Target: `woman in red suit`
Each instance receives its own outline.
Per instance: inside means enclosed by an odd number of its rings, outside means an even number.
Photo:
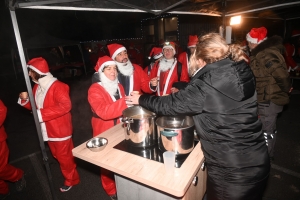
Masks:
[[[120,118],[122,115],[122,111],[128,107],[125,101],[125,94],[124,90],[122,86],[118,81],[118,75],[116,63],[109,56],[104,56],[99,58],[96,64],[95,69],[99,76],[99,81],[92,84],[88,91],[88,100],[92,110],[93,116],[91,121],[93,129],[93,137],[97,136],[120,122]],[[116,187],[113,175],[113,173],[107,170],[102,168],[101,171],[101,179],[103,187],[106,192],[112,199],[116,199]]]
[[[73,147],[72,134],[73,130],[70,109],[71,111],[71,102],[69,94],[69,86],[53,77],[49,70],[48,64],[44,58],[38,57],[39,58],[34,58],[28,62],[27,66],[29,69],[29,75],[32,79],[32,81],[36,83],[33,88],[33,94],[37,110],[38,119],[40,123],[44,141],[47,141],[52,154],[58,161],[60,166],[61,171],[65,179],[64,184],[60,189],[61,192],[65,192],[69,190],[80,182],[79,176],[72,152]],[[31,105],[29,101],[27,92],[20,93],[18,103],[22,106],[30,110],[31,110]]]

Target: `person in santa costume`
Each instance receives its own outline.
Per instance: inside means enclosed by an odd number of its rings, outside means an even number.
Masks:
[[[246,36],[251,53],[250,58],[250,66],[256,79],[256,85],[258,109],[258,113],[263,126],[263,130],[270,158],[272,161],[274,158],[274,150],[277,133],[276,123],[278,114],[283,111],[283,106],[289,103],[289,94],[292,89],[288,71],[287,70],[284,57],[282,55],[284,48],[281,37],[275,35],[267,39],[267,29],[263,26],[258,28],[252,28],[250,32]]]
[[[121,84],[124,88],[126,96],[127,96],[133,91],[138,91],[141,93],[153,93],[153,89],[156,89],[157,83],[157,79],[150,80],[148,76],[139,65],[131,63],[131,62],[128,56],[126,48],[122,45],[114,43],[115,44],[112,44],[108,45],[110,56],[116,63],[118,68],[119,73],[118,74],[118,79]]]
[[[41,127],[43,140],[48,142],[49,147],[52,154],[58,161],[60,166],[61,171],[65,179],[64,184],[60,189],[61,192],[65,192],[71,189],[75,185],[79,184],[80,180],[72,152],[73,147],[72,134],[73,130],[70,110],[72,106],[69,94],[69,86],[57,80],[49,71],[48,65],[45,59],[41,57],[37,57],[30,60],[27,64],[29,71],[29,75],[34,83],[36,83],[33,88],[33,94],[37,110],[37,114]],[[30,110],[32,109],[27,91],[19,94],[18,104]]]
[[[150,73],[152,69],[156,62],[157,62],[163,57],[162,48],[160,47],[153,47],[148,58],[150,60],[150,64],[143,70],[148,74],[146,75],[150,76]]]
[[[103,132],[117,124],[120,123],[120,119],[118,118],[122,116],[122,111],[127,108],[124,98],[126,95],[123,87],[118,81],[118,74],[117,69],[116,62],[112,60],[109,56],[104,56],[99,58],[94,69],[95,69],[99,77],[98,82],[93,83],[90,87],[88,91],[88,100],[92,110],[93,114],[92,121],[93,133],[93,137]]]
[[[23,190],[26,186],[26,182],[24,176],[24,171],[9,164],[8,165],[9,150],[6,142],[7,136],[4,126],[4,122],[6,117],[7,111],[7,109],[1,99],[0,101],[0,195],[1,199],[5,198],[10,194],[8,185],[5,181],[15,182],[16,190],[19,192]]]
[[[187,70],[189,73],[189,59],[190,57],[194,52],[196,48],[196,44],[198,43],[198,36],[196,35],[189,35],[189,38],[187,46],[188,50],[179,54],[178,59],[178,61],[182,63],[186,66],[187,66]]]
[[[179,63],[175,57],[174,56],[176,53],[175,48],[175,44],[172,42],[165,42],[163,48],[163,58],[158,62],[156,62],[153,68],[150,73],[150,79],[152,80],[156,78],[158,79],[158,85],[156,89],[156,94],[159,96],[167,95],[171,93],[178,92],[180,88],[181,89],[182,89],[186,86],[190,79],[188,74],[187,67],[184,63]],[[179,64],[181,70],[178,70]]]
[[[99,78],[100,81],[92,84],[88,91],[88,101],[91,107],[93,114],[92,120],[91,120],[93,131],[93,137],[97,136],[115,125],[120,123],[120,118],[122,115],[122,111],[128,107],[125,101],[125,92],[123,87],[118,81],[118,74],[117,69],[116,62],[112,60],[109,56],[104,56],[99,58],[94,69],[98,72]],[[116,185],[114,179],[114,174],[106,169],[102,168],[101,171],[101,177],[102,185],[105,191],[112,199],[116,199]]]
[[[300,55],[300,30],[295,30],[293,31],[292,32],[291,37],[288,42],[287,42],[284,44],[285,48],[284,59],[285,57],[286,64],[289,72],[294,71],[300,71],[300,63],[299,59]],[[298,57],[298,61],[297,59]]]

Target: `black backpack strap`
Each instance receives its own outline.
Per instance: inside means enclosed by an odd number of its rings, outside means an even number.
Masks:
[[[177,68],[178,82],[179,82],[181,77],[182,67],[182,63],[178,61],[177,62]]]

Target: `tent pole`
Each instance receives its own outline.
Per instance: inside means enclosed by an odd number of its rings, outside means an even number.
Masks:
[[[24,75],[27,88],[31,105],[36,127],[38,134],[41,149],[43,157],[44,164],[45,164],[48,177],[49,181],[50,188],[52,196],[52,199],[55,200],[57,199],[54,192],[52,179],[52,175],[51,173],[45,146],[42,135],[41,128],[40,124],[38,119],[36,106],[35,103],[33,96],[32,89],[27,69],[26,64],[23,46],[22,45],[20,34],[17,22],[16,15],[14,10],[10,10],[10,13],[12,21],[14,31],[19,52],[21,62]]]

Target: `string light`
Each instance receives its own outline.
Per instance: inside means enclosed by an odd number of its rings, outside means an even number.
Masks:
[[[153,17],[145,18],[141,20],[141,37],[134,38],[130,38],[114,39],[108,39],[98,40],[82,41],[79,43],[104,43],[116,41],[120,41],[133,40],[142,40],[144,37],[143,27],[143,23],[144,21],[156,19],[161,18],[161,19],[166,18],[172,16],[172,14],[164,14],[166,15],[161,15]],[[177,30],[178,42],[179,40],[179,19],[178,15],[176,15],[177,21]]]

